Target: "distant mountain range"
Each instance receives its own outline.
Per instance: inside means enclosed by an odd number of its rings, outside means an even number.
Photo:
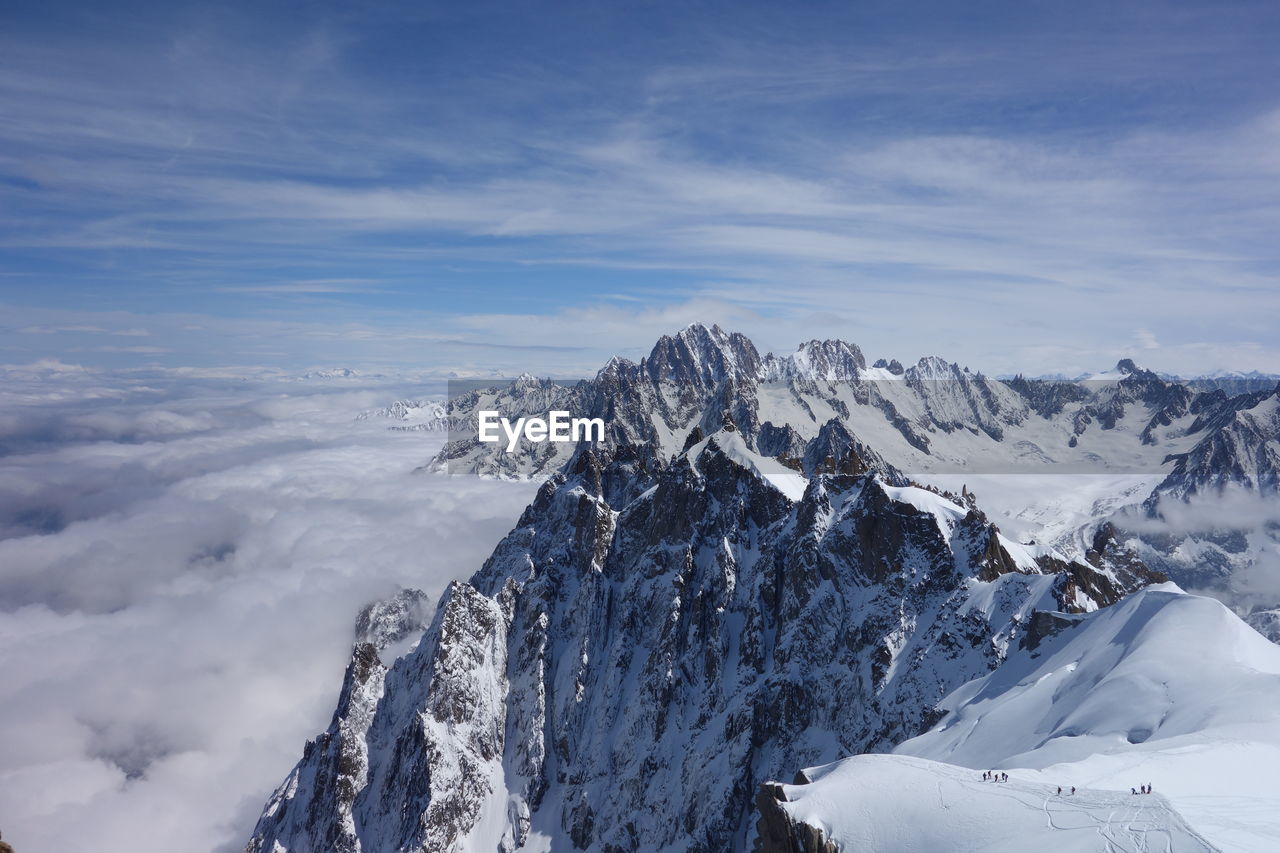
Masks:
[[[636,363],[614,358],[594,378],[570,385],[526,376],[508,384],[473,391],[449,401],[450,441],[432,464],[436,470],[504,477],[545,476],[562,466],[573,452],[572,445],[527,445],[519,455],[476,441],[475,412],[491,408],[521,416],[544,415],[552,407],[606,419],[611,445],[631,448],[646,468],[661,466],[693,440],[731,423],[751,449],[810,475],[842,462],[851,451],[861,464],[886,476],[929,480],[948,475],[1059,474],[1146,478],[1146,493],[1137,497],[1142,517],[1104,505],[1083,523],[1057,534],[1052,544],[1070,555],[1083,555],[1097,526],[1108,519],[1145,559],[1183,584],[1234,595],[1241,610],[1269,610],[1280,602],[1237,580],[1274,551],[1275,531],[1265,525],[1186,527],[1186,512],[1162,510],[1161,501],[1194,502],[1229,490],[1267,500],[1275,494],[1280,477],[1275,384],[1243,393],[1166,379],[1124,358],[1110,371],[1079,380],[992,379],[933,356],[908,367],[878,361],[870,366],[857,346],[839,341],[809,341],[788,356],[760,355],[747,337],[696,324],[658,342],[649,356]],[[1160,532],[1154,529],[1166,516],[1180,520]]]

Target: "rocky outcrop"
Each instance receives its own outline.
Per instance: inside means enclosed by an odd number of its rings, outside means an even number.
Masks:
[[[245,853],[273,853],[283,838],[287,850],[320,850],[351,853],[362,850],[352,811],[357,796],[368,785],[370,729],[384,692],[387,667],[381,656],[395,645],[422,632],[429,609],[429,599],[422,591],[405,589],[387,601],[374,602],[363,609],[356,623],[355,640],[335,713],[328,729],[304,747],[302,759],[267,803]],[[299,789],[307,793],[302,799],[297,796]]]
[[[856,439],[838,419],[833,418],[825,423],[820,429],[817,436],[805,445],[799,467],[808,477],[820,474],[840,474],[853,475],[875,472],[888,482],[898,485],[904,485],[908,482],[906,477],[875,451]]]
[[[805,822],[794,820],[789,812],[779,806],[780,802],[787,802],[784,786],[777,783],[767,782],[761,785],[756,797],[756,804],[758,816],[756,841],[753,847],[753,853],[840,853],[839,848],[833,840],[826,838],[821,829]],[[804,784],[798,779],[796,784]]]

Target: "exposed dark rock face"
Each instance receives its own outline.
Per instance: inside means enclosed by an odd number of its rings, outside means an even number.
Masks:
[[[903,365],[897,359],[887,360],[880,358],[874,363],[873,367],[886,369],[893,375],[901,376],[905,371]]]
[[[758,815],[757,836],[753,849],[754,853],[841,853],[835,841],[825,838],[821,830],[807,823],[795,821],[787,811],[779,807],[777,803],[786,801],[784,786],[776,783],[762,783],[756,797]],[[795,784],[804,784],[799,778]]]
[[[886,481],[896,485],[907,485],[907,479],[876,452],[857,440],[839,420],[833,418],[822,426],[817,436],[804,447],[800,468],[806,475],[827,474],[860,474],[874,472],[882,476]]]
[[[1192,434],[1201,432],[1205,435],[1189,452],[1172,456],[1173,469],[1148,500],[1148,508],[1155,510],[1162,499],[1172,498],[1185,500],[1199,494],[1219,492],[1230,485],[1263,495],[1273,495],[1280,491],[1280,386],[1269,392],[1259,392],[1228,399],[1217,399],[1199,409],[1195,420],[1187,431]]]
[[[1054,417],[1062,412],[1068,404],[1080,402],[1089,398],[1090,394],[1089,390],[1078,383],[1061,381],[1029,380],[1018,374],[1011,380],[1007,381],[1008,386],[1025,398],[1036,413],[1046,418]]]
[[[793,460],[798,470],[800,466],[799,461],[805,454],[808,443],[789,425],[776,426],[771,421],[762,422],[760,433],[757,439],[757,449],[762,455],[787,460]]]
[[[1022,648],[1031,651],[1035,651],[1045,639],[1054,636],[1078,624],[1081,617],[1049,611],[1034,611],[1027,625],[1027,631],[1022,643]]]
[[[355,640],[335,713],[328,729],[306,745],[300,762],[268,804],[246,849],[247,853],[271,852],[276,841],[285,841],[289,850],[323,850],[338,853],[355,853],[362,849],[351,816],[356,797],[368,783],[369,741],[374,712],[382,696],[387,668],[380,656],[392,646],[423,632],[431,603],[424,592],[405,589],[391,599],[370,604],[361,613],[356,623]],[[310,794],[304,801],[290,796],[288,792],[303,786]]]

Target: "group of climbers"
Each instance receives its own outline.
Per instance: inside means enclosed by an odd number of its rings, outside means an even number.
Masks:
[[[992,770],[982,773],[982,778],[984,782],[1007,782],[1009,778],[1007,772],[999,772]],[[1143,795],[1152,793],[1153,787],[1150,783],[1135,788],[1131,788],[1131,794],[1136,795]],[[1070,786],[1065,795],[1072,796],[1076,795],[1076,786]],[[1057,786],[1056,796],[1064,796],[1064,788],[1061,786]]]

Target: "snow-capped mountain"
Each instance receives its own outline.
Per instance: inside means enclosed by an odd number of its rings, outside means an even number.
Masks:
[[[700,438],[732,423],[749,448],[811,475],[823,465],[874,470],[890,481],[933,481],[962,475],[987,476],[986,488],[1003,487],[991,475],[1044,474],[1113,478],[1117,491],[1101,495],[1077,527],[1055,524],[1047,541],[1065,553],[1082,559],[1097,525],[1110,519],[1133,548],[1185,586],[1211,586],[1239,600],[1241,609],[1280,605],[1280,590],[1272,600],[1256,600],[1235,580],[1280,547],[1273,530],[1253,522],[1245,528],[1207,531],[1155,530],[1172,515],[1169,506],[1231,486],[1270,500],[1276,489],[1280,440],[1275,388],[1231,397],[1219,389],[1204,391],[1157,375],[1124,358],[1113,370],[1075,381],[995,380],[932,356],[909,367],[878,360],[871,368],[858,346],[838,341],[809,341],[787,356],[760,355],[747,337],[694,323],[674,336],[664,336],[639,364],[615,357],[592,379],[568,386],[528,378],[449,401],[450,418],[459,429],[433,463],[436,470],[506,477],[546,476],[567,461],[572,444],[525,445],[516,453],[476,441],[476,411],[497,408],[514,416],[543,415],[553,407],[606,421],[609,445],[630,447],[646,470],[664,465]]]
[[[1212,372],[1184,378],[1173,376],[1168,378],[1182,382],[1197,390],[1220,390],[1231,396],[1259,391],[1264,391],[1275,388],[1280,381],[1280,374],[1264,373],[1256,370],[1244,371],[1217,370]]]
[[[1280,388],[1229,397],[1217,390],[1199,396],[1196,419],[1187,431],[1203,437],[1186,452],[1169,456],[1170,471],[1143,504],[1141,514],[1130,510],[1117,516],[1117,523],[1129,529],[1125,536],[1133,547],[1184,585],[1220,590],[1243,612],[1274,609],[1280,604],[1280,589],[1267,578],[1280,556]],[[1259,628],[1271,624],[1263,615],[1249,620]]]
[[[892,756],[859,757],[802,772],[795,785],[768,785],[761,799],[765,838],[802,840],[791,848],[774,840],[765,850],[878,849],[875,838],[895,837],[898,849],[935,849],[927,841],[949,832],[956,849],[1007,850],[1273,850],[1280,835],[1280,792],[1272,782],[1280,753],[1280,648],[1259,636],[1216,600],[1184,594],[1172,586],[1146,589],[1109,608],[1082,616],[1041,614],[1056,623],[1055,634],[1013,651],[998,670],[957,690],[939,705],[945,716],[927,733],[899,745]],[[981,777],[988,768],[1009,774],[1010,783],[987,783]],[[1132,795],[1129,789],[1154,784],[1155,795]]]
[[[301,381],[328,380],[352,380],[368,378],[363,372],[347,367],[325,368],[311,370],[299,375],[297,379]]]
[[[1273,495],[1280,491],[1280,397],[1280,388],[1227,398],[1222,392],[1212,392],[1199,398],[1195,421],[1188,428],[1188,433],[1205,436],[1187,452],[1173,456],[1174,468],[1156,490],[1152,501],[1167,497],[1185,499],[1207,492],[1218,492],[1229,486],[1264,495]]]
[[[452,472],[505,476],[545,475],[572,453],[571,447],[541,448],[513,461],[504,448],[475,441],[475,414],[479,408],[498,408],[514,417],[559,408],[607,421],[610,442],[634,445],[660,462],[679,454],[695,427],[704,435],[732,422],[753,450],[762,441],[775,447],[779,429],[796,435],[787,448],[796,458],[804,457],[795,441],[810,443],[832,419],[898,470],[914,474],[974,471],[1161,472],[1167,457],[1187,453],[1220,427],[1215,415],[1240,401],[1219,391],[1201,392],[1164,379],[1124,358],[1114,370],[1082,381],[996,380],[933,356],[909,367],[881,362],[870,368],[858,347],[841,341],[809,341],[787,356],[760,355],[747,337],[694,323],[674,336],[664,336],[639,364],[615,357],[591,379],[571,387],[530,378],[450,400],[450,417],[472,427],[449,444],[436,460]]]
[[[492,450],[498,446],[482,444],[478,438],[478,413],[486,410],[499,412],[511,419],[533,416],[545,416],[552,410],[571,410],[574,390],[557,381],[523,374],[511,382],[472,390],[450,397],[447,405],[450,439],[445,446],[423,469],[439,472],[475,474],[515,478],[548,475],[567,459],[567,444],[523,445],[521,453],[514,455]]]
[[[523,395],[515,386],[450,400],[450,415],[459,422],[472,424],[468,435],[451,441],[436,460],[451,472],[520,477],[547,472],[567,458],[572,448],[543,446],[514,460],[499,447],[481,444],[474,439],[476,410],[504,405],[513,415],[544,414],[552,407],[606,420],[609,443],[631,445],[655,464],[667,461],[682,451],[695,429],[704,436],[732,423],[753,449],[761,438],[789,428],[802,443],[815,439],[824,425],[834,420],[866,445],[906,466],[954,465],[962,456],[929,452],[934,435],[974,431],[998,440],[1008,425],[1024,422],[1030,412],[1025,400],[1010,388],[937,358],[924,359],[897,375],[888,367],[868,367],[858,347],[839,341],[809,341],[788,356],[760,355],[747,337],[695,323],[674,336],[664,336],[639,364],[615,357],[595,377],[571,387],[536,387],[536,396]]]
[[[1039,679],[1062,684],[1064,693],[1034,693],[1066,714],[1089,705],[1085,687],[1127,677],[1123,640],[1133,635],[1165,637],[1154,601],[1204,601],[1171,592],[1125,595],[1163,580],[1133,549],[1180,570],[1195,565],[1137,523],[1166,528],[1174,509],[1230,485],[1268,500],[1274,490],[1274,392],[1242,397],[1196,391],[1122,360],[1112,377],[1075,382],[996,381],[938,358],[871,364],[851,343],[811,341],[787,356],[761,355],[745,336],[696,324],[660,341],[639,364],[615,357],[592,378],[571,385],[530,377],[453,396],[445,411],[451,438],[430,467],[454,473],[545,479],[537,497],[479,572],[449,588],[426,631],[389,642],[357,643],[335,718],[272,797],[249,840],[248,853],[542,850],[743,850],[809,825],[798,813],[757,824],[759,784],[853,755],[892,750],[942,722],[926,739],[957,725],[975,692],[998,684],[1011,701]],[[1124,498],[1104,493],[1082,519],[1059,525],[1048,544],[1001,534],[970,491],[926,485],[945,473],[987,475],[1045,471],[1125,474]],[[475,440],[476,413],[494,409],[513,419],[554,409],[605,420],[607,437],[600,443],[523,445],[513,454]],[[940,787],[957,771],[903,758],[884,780],[912,792]],[[1200,830],[1179,805],[1156,798],[1141,808],[1160,831],[1189,845]],[[1114,805],[1115,792],[1082,780],[1072,819],[1094,820]],[[1056,739],[1106,750],[1118,716],[1104,725],[1091,716]],[[1037,668],[1073,639],[1080,679]],[[1189,643],[1201,632],[1250,630],[1212,601],[1228,621],[1190,617]],[[1233,691],[1230,653],[1239,643],[1216,648],[1222,693]],[[1049,782],[1031,778],[1005,790],[1033,800]],[[1173,643],[1149,672],[1176,665],[1189,651]],[[1033,738],[1050,719],[1011,732],[1007,746]],[[1136,722],[1124,730],[1129,745],[1143,742]],[[930,761],[964,762],[941,749]],[[1013,759],[987,750],[981,764]]]
[[[1156,578],[1139,565],[1099,555],[1094,565],[1006,540],[971,503],[912,486],[891,486],[872,473],[805,475],[752,451],[738,431],[728,427],[702,439],[660,469],[645,471],[631,452],[582,447],[565,471],[550,478],[518,524],[469,583],[454,583],[418,647],[394,663],[361,707],[340,708],[334,724],[364,731],[365,780],[342,817],[348,850],[517,850],[563,845],[592,850],[746,850],[753,830],[755,786],[765,778],[851,753],[887,749],[934,723],[936,703],[962,683],[991,671],[1035,629],[1037,611],[1089,612]],[[268,805],[249,850],[308,850],[319,825],[330,825],[330,789],[307,782],[341,775],[342,755],[314,745]]]
[[[356,416],[356,421],[373,421],[388,420],[394,422],[387,428],[400,431],[448,432],[450,425],[446,404],[438,400],[424,399],[396,400],[389,406],[362,412]]]

